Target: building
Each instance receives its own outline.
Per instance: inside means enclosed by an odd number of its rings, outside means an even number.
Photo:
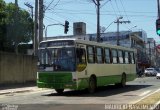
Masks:
[[[155,67],[156,65],[156,56],[157,58],[156,51],[156,43],[154,39],[152,38],[147,38],[146,47],[146,53],[148,57],[148,58],[150,61],[150,66]]]
[[[150,60],[149,60],[147,55],[146,52],[146,47],[145,42],[147,42],[147,35],[145,31],[141,30],[133,32],[131,31],[123,31],[119,32],[119,38],[117,38],[117,32],[111,32],[105,33],[101,33],[101,41],[104,42],[115,45],[117,45],[117,39],[119,39],[119,44],[122,46],[133,48],[136,48],[137,50],[137,63],[138,61],[137,66],[139,68],[144,68],[142,69],[149,67],[150,65]],[[96,34],[89,34],[86,36],[88,36],[90,40],[96,41]]]

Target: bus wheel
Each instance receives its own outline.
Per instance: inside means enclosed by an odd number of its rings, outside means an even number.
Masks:
[[[122,74],[122,77],[120,85],[121,83],[121,87],[125,87],[126,85],[126,75],[124,74]]]
[[[88,89],[89,93],[94,93],[95,92],[97,87],[96,82],[96,78],[92,76],[91,76],[89,80],[89,88]]]
[[[62,94],[64,90],[65,89],[55,89],[55,90],[58,94]]]

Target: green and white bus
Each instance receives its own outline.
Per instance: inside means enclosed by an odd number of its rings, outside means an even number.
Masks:
[[[82,40],[74,38],[70,38],[66,39],[62,38],[64,39],[57,39],[42,41],[39,46],[38,54],[39,58],[38,66],[37,79],[37,84],[39,88],[51,88],[55,89],[57,93],[63,93],[64,89],[68,88],[70,89],[79,90],[83,89],[88,88],[89,92],[91,93],[95,92],[96,88],[100,86],[103,86],[111,84],[117,84],[125,87],[126,81],[131,81],[135,79],[136,75],[136,51],[135,49],[119,46],[101,43],[94,42],[92,41]]]

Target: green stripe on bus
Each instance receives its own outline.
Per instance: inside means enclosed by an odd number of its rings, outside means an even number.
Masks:
[[[68,88],[65,86],[67,85],[72,87],[67,87],[70,88],[76,88],[72,86],[77,86],[76,85],[72,80],[72,73],[70,72],[39,72],[38,75],[37,86],[40,88],[53,88],[57,89],[62,88]]]
[[[88,88],[89,78],[79,78],[78,80],[78,84],[77,86],[75,81],[74,83],[72,80],[72,73],[70,72],[39,72],[39,80],[38,78],[37,83],[38,87],[43,88],[52,88],[56,89],[61,88],[65,88],[63,89],[67,88],[79,90],[86,88]],[[110,76],[103,76],[97,77],[97,86],[102,86],[116,83],[120,83],[121,81],[121,75],[112,75]],[[136,78],[136,74],[127,74],[126,76],[126,80],[129,81],[131,81],[135,79]]]
[[[120,83],[121,81],[121,75],[112,75],[110,76],[103,76],[97,77],[97,86],[102,86],[111,84]],[[81,78],[83,79],[78,79],[80,80],[78,84],[78,89],[88,88],[86,87],[88,87],[89,79],[90,78]],[[126,76],[126,80],[129,81],[131,81],[135,79],[136,78],[136,74],[127,74]]]

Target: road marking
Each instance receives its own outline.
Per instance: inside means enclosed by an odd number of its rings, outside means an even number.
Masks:
[[[148,110],[152,110],[156,109],[156,108],[160,103],[160,101],[159,101],[153,106],[155,107],[152,107]]]
[[[140,96],[144,96],[150,92],[151,92],[151,90],[147,90],[149,91],[146,91],[139,95]]]
[[[151,95],[159,91],[160,91],[160,88],[155,91],[149,94],[148,94],[145,96],[136,101],[131,102],[131,104],[133,104],[137,103],[142,100]]]

